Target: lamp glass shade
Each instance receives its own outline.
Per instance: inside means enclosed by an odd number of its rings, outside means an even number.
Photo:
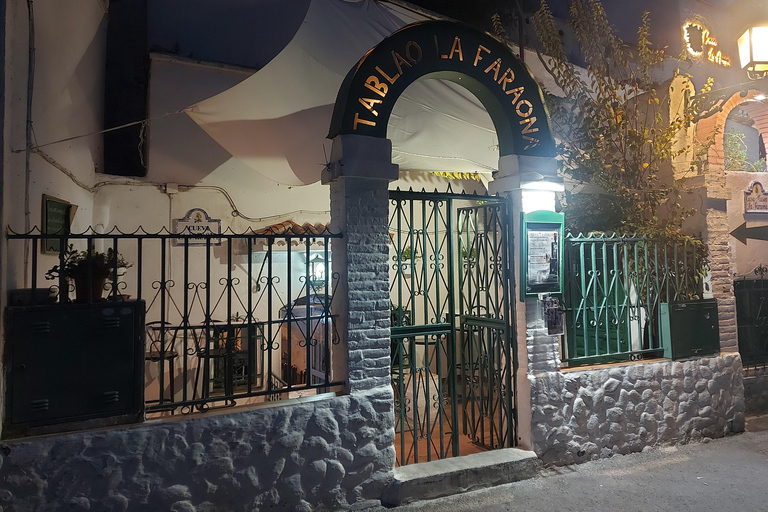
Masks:
[[[750,42],[750,33],[751,29],[747,29],[739,38],[737,43],[738,45],[738,50],[741,67],[745,68],[749,66],[751,61]]]
[[[751,37],[752,59],[754,63],[754,69],[759,71],[768,70],[768,26],[761,26],[751,28],[752,33]]]

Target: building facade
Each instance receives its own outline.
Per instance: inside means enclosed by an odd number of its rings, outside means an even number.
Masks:
[[[727,435],[744,430],[745,394],[732,275],[754,261],[728,238],[738,214],[743,177],[725,171],[722,134],[711,150],[708,168],[686,179],[699,184],[702,207],[696,226],[710,251],[709,296],[717,300],[717,347],[706,355],[644,360],[631,357],[606,365],[563,367],[564,346],[550,324],[533,275],[536,235],[563,244],[564,233],[557,227],[554,190],[562,184],[539,83],[548,81],[529,50],[526,68],[508,45],[487,34],[397,2],[311,0],[283,10],[279,2],[228,3],[215,9],[201,0],[193,17],[180,17],[181,7],[140,2],[8,2],[5,8],[3,180],[3,221],[14,235],[2,239],[0,296],[26,303],[17,290],[47,288],[44,271],[62,261],[62,250],[44,251],[45,233],[78,248],[114,249],[128,259],[123,288],[114,283],[101,306],[117,310],[138,297],[142,324],[133,337],[149,344],[139,349],[141,411],[135,424],[114,425],[102,416],[50,421],[18,419],[20,399],[41,400],[53,385],[22,388],[21,348],[33,338],[5,326],[0,460],[0,506],[14,508],[141,510],[347,509],[378,505],[402,465],[473,453],[469,447],[529,449],[546,464],[571,464],[660,445]],[[699,122],[697,134],[724,127],[732,110],[740,103],[762,134],[762,105],[757,90],[728,98],[722,113]],[[55,365],[62,381],[78,390],[95,360],[83,355],[84,367]],[[45,197],[66,206],[66,232],[32,230],[53,217]],[[69,308],[69,284],[60,278],[57,304],[3,303],[5,307]],[[131,26],[145,26],[146,49],[123,33]],[[559,275],[557,250],[545,247],[548,275]],[[198,212],[203,231],[182,230]],[[248,20],[260,20],[269,38],[249,29]],[[696,11],[698,27],[715,20],[715,15]],[[545,293],[563,294],[545,278],[539,283]],[[719,61],[694,61],[703,73]],[[116,139],[104,129],[128,124]],[[126,76],[114,84],[116,61]],[[411,121],[424,117],[434,131]]]

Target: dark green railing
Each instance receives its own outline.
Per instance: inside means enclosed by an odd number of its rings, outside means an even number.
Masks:
[[[754,275],[745,277],[734,281],[734,292],[736,303],[738,338],[739,350],[744,368],[750,370],[764,368],[768,363],[768,278],[768,267],[760,265],[754,269]]]
[[[706,254],[704,246],[699,241],[658,239],[635,236],[567,235],[565,242],[565,280],[564,307],[566,315],[566,334],[562,348],[562,361],[570,366],[577,365],[660,357],[663,352],[658,332],[658,312],[660,303],[700,299],[702,280],[706,266]]]
[[[507,198],[496,196],[456,193],[390,190],[390,273],[392,382],[395,398],[395,423],[397,463],[403,465],[462,455],[472,443],[494,448],[514,445],[514,397],[512,386],[514,371],[510,347],[508,291],[506,260],[498,258],[501,251],[506,256],[510,243],[507,233]],[[489,318],[497,321],[490,326],[483,322]]]
[[[344,381],[332,374],[332,356],[340,341],[332,306],[339,274],[324,271],[331,266],[331,241],[343,235],[329,232],[309,233],[296,227],[276,235],[266,230],[237,233],[227,230],[222,233],[171,233],[164,229],[158,232],[124,232],[115,227],[106,234],[90,229],[80,233],[44,234],[37,228],[23,234],[7,230],[8,247],[12,254],[23,254],[24,243],[29,245],[30,289],[15,292],[20,304],[35,304],[109,301],[118,304],[131,298],[146,302],[146,346],[144,376],[146,413],[151,414],[187,414],[216,408],[286,398],[293,393],[313,394],[340,388]],[[41,252],[41,246],[55,240],[53,251]],[[84,274],[85,294],[81,294],[78,273]]]

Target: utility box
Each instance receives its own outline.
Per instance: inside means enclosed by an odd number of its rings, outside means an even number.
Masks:
[[[710,355],[719,352],[719,327],[717,305],[715,298],[695,301],[666,303],[660,303],[659,314],[659,329],[662,346],[664,350],[664,357],[674,359]]]
[[[144,410],[144,301],[110,302],[105,301],[91,304],[59,304],[40,306],[9,307],[6,314],[8,339],[8,403],[5,434],[9,436],[40,434],[142,421]]]

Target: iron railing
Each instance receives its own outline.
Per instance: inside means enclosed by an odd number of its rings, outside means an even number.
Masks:
[[[768,278],[768,266],[758,265],[750,275],[734,280],[734,292],[736,303],[738,342],[742,362],[745,372],[767,369],[768,365]]]
[[[508,377],[513,375],[510,330],[495,324],[508,322],[511,309],[504,298],[508,296],[507,268],[497,255],[511,247],[506,224],[508,199],[500,196],[455,193],[449,188],[447,192],[402,190],[390,191],[389,232],[390,236],[391,372],[395,401],[395,423],[397,464],[404,465],[466,454],[472,442],[487,447],[513,446],[515,437],[506,435],[509,426],[514,426],[514,410],[507,405],[515,400]],[[469,208],[480,203],[478,211]]]
[[[702,279],[706,266],[706,253],[702,243],[687,241],[656,239],[638,236],[574,236],[569,234],[565,241],[565,280],[564,309],[566,317],[566,334],[562,346],[562,361],[571,366],[576,365],[659,357],[663,354],[658,327],[659,303],[691,300],[701,297]]]
[[[106,233],[87,232],[57,236],[42,233],[36,228],[28,233],[9,232],[9,254],[22,254],[22,244],[29,244],[28,270],[32,292],[17,292],[17,301],[28,303],[144,300],[146,307],[145,399],[147,414],[202,411],[214,407],[246,404],[326,391],[342,384],[341,377],[332,373],[332,362],[339,340],[331,307],[339,275],[330,273],[330,241],[341,234],[290,231],[278,235],[252,231],[196,234],[149,233],[141,230],[127,234],[116,229]],[[41,245],[56,249],[53,254],[40,252]],[[50,287],[44,277],[55,280]]]

